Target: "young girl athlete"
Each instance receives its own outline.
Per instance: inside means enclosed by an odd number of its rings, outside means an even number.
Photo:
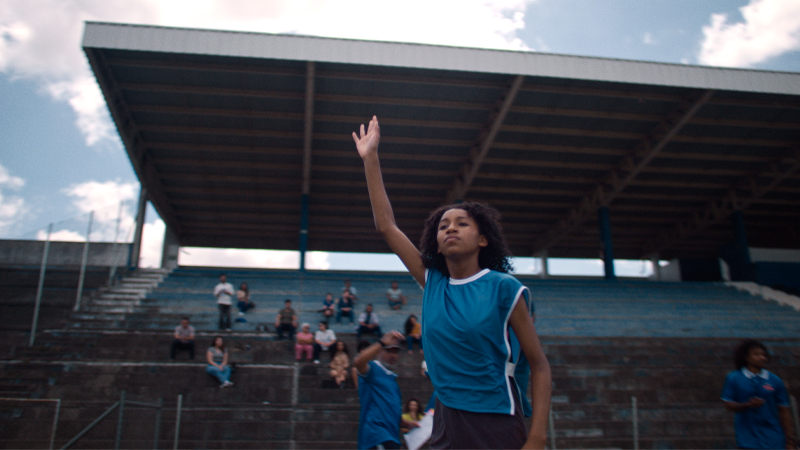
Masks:
[[[437,394],[431,448],[544,448],[551,393],[551,373],[533,324],[529,291],[515,278],[505,273],[510,269],[507,246],[501,233],[496,211],[481,204],[465,203],[438,208],[426,221],[420,251],[397,226],[382,178],[378,156],[380,130],[377,117],[373,116],[366,130],[362,123],[359,134],[352,133],[358,152],[363,161],[376,228],[423,288],[422,337],[429,374]],[[533,406],[532,412],[525,395],[529,366]],[[526,433],[523,415],[532,415],[530,432]]]

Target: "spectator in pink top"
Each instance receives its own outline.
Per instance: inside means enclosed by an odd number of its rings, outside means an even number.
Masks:
[[[301,361],[303,353],[305,353],[307,361],[312,361],[312,357],[314,340],[314,336],[310,331],[310,325],[307,323],[302,323],[301,331],[296,334],[295,355],[297,361]]]

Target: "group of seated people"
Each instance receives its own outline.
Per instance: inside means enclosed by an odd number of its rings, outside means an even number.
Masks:
[[[333,330],[328,329],[328,322],[323,320],[319,322],[317,331],[312,335],[309,323],[302,324],[301,331],[296,334],[294,347],[296,361],[302,361],[304,354],[308,362],[312,361],[316,364],[320,364],[320,356],[322,352],[327,352],[331,355],[328,366],[330,376],[338,387],[343,388],[349,377],[357,387],[357,375],[355,371],[355,367],[351,367],[349,351],[346,343],[337,339]],[[206,350],[206,372],[219,380],[223,388],[234,384],[230,381],[231,367],[228,360],[229,355],[221,336],[216,336],[211,347]],[[195,354],[195,330],[189,323],[188,317],[183,317],[180,325],[175,328],[173,342],[171,348],[171,358],[175,361],[177,352],[180,350],[189,351],[189,358],[193,361]],[[405,324],[405,331],[409,353],[413,352],[413,343],[417,344],[422,354],[421,329],[415,315],[410,315]],[[361,339],[359,334],[359,345],[357,351],[361,351],[365,347],[369,346],[370,342]],[[365,318],[364,322],[370,322],[369,318]]]
[[[330,352],[329,374],[337,386],[343,387],[349,377],[357,386],[357,378],[354,367],[351,367],[349,351],[345,342],[337,341],[334,331],[328,328],[329,319],[335,317],[338,324],[343,316],[350,318],[351,324],[354,320],[354,308],[358,299],[356,288],[346,279],[341,298],[335,299],[331,293],[326,294],[321,311],[324,319],[319,323],[317,332],[311,334],[309,323],[304,323],[297,333],[297,313],[292,307],[292,299],[286,299],[276,318],[275,324],[276,340],[294,339],[295,360],[301,361],[304,355],[307,361],[319,364],[321,352]],[[222,337],[217,336],[206,352],[207,372],[221,382],[220,387],[226,387],[234,384],[230,381],[231,369],[228,360],[228,354]],[[190,360],[194,360],[195,352],[195,330],[189,323],[189,317],[183,317],[180,325],[176,327],[170,355],[174,361],[177,351],[188,351]],[[360,344],[370,344],[361,340],[363,334],[382,335],[378,315],[374,313],[372,304],[368,304],[358,318],[356,337]],[[410,315],[406,321],[405,328],[409,353],[413,352],[413,344],[417,343],[422,353],[421,332],[420,325],[415,315]],[[407,301],[395,280],[386,293],[389,307],[394,310],[399,310]],[[242,283],[236,294],[241,315],[255,306],[250,297],[248,283]]]
[[[232,369],[229,363],[229,354],[225,347],[223,338],[220,336],[215,336],[213,343],[206,351],[206,372],[220,381],[220,387],[224,388],[233,385],[230,379]],[[194,327],[190,325],[188,317],[183,317],[180,324],[175,328],[173,341],[170,355],[172,360],[176,360],[176,355],[179,350],[188,351],[190,360],[194,360],[195,354],[195,331]]]

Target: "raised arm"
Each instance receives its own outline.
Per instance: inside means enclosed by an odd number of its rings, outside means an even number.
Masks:
[[[395,220],[392,208],[384,187],[378,154],[378,147],[380,139],[380,129],[377,117],[373,116],[366,130],[363,123],[360,128],[360,135],[352,133],[358,152],[364,163],[366,179],[376,228],[393,251],[401,260],[418,283],[424,287],[425,283],[424,275],[425,269],[420,256],[419,250],[397,226]]]

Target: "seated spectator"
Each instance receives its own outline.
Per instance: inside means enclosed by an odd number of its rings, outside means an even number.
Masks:
[[[336,343],[336,337],[334,331],[327,328],[327,322],[321,321],[319,324],[319,328],[314,334],[313,355],[314,363],[319,365],[319,356],[321,351],[326,351],[333,350]]]
[[[354,315],[353,311],[354,303],[353,297],[348,290],[343,292],[342,297],[338,300],[337,304],[338,310],[336,318],[336,322],[340,324],[342,316],[349,316],[351,324],[353,323]]]
[[[279,311],[275,324],[277,335],[277,340],[282,340],[285,333],[291,340],[294,335],[297,325],[297,317],[296,312],[291,308],[291,299],[286,299],[284,308]]]
[[[310,331],[310,325],[307,323],[303,323],[301,329],[301,331],[297,333],[295,340],[295,356],[297,361],[301,361],[303,353],[305,353],[307,361],[311,362],[312,358],[314,336]]]
[[[419,402],[417,399],[411,398],[406,403],[403,414],[402,413],[401,418],[407,422],[411,422],[417,424],[423,418],[423,414],[421,413],[420,408]],[[402,428],[401,426],[400,431],[404,434],[411,430],[409,428]]]
[[[208,348],[206,357],[208,364],[205,371],[219,380],[221,384],[220,388],[222,388],[234,385],[230,380],[231,368],[228,364],[228,353],[225,348],[223,339],[220,335],[214,338],[214,345]]]
[[[323,302],[323,307],[321,311],[326,322],[332,317],[336,314],[336,302],[333,298],[333,294],[327,293]]]
[[[355,388],[358,389],[359,378],[357,369],[354,365],[351,369],[351,378],[353,382]],[[357,345],[357,354],[363,350],[371,345],[370,341],[364,340],[360,340]]]
[[[348,375],[348,369],[350,366],[349,353],[346,344],[342,341],[337,342],[337,343],[329,365],[330,369],[329,373],[336,383],[339,388],[344,388]]]
[[[353,286],[352,285],[350,280],[345,278],[344,283],[344,288],[342,289],[343,293],[345,291],[349,292],[352,296],[353,304],[355,304],[356,303],[358,299],[357,294],[357,289]]]
[[[175,328],[174,335],[174,339],[171,348],[171,359],[176,360],[176,354],[178,350],[187,350],[189,353],[189,358],[194,361],[195,351],[195,345],[194,341],[195,337],[195,330],[189,323],[188,317],[183,317],[181,320],[181,324]]]
[[[390,308],[394,310],[399,310],[402,305],[406,305],[407,301],[405,296],[402,294],[402,290],[398,288],[398,284],[396,281],[392,281],[391,288],[387,290],[387,297]]]
[[[247,283],[242,282],[239,289],[236,293],[237,299],[237,305],[240,311],[238,316],[243,316],[245,312],[255,307],[255,304],[251,301],[250,297],[249,290]],[[241,318],[237,318],[237,322],[246,322],[245,318],[239,317]]]
[[[421,323],[417,319],[415,315],[410,315],[405,323],[405,331],[409,353],[413,353],[413,343],[416,342],[419,346],[421,355],[423,352],[421,337]]]
[[[359,324],[356,332],[356,336],[359,341],[361,338],[362,334],[375,334],[380,338],[383,334],[379,325],[378,315],[373,312],[372,304],[368,304],[365,309],[365,312],[360,315],[358,322]]]

